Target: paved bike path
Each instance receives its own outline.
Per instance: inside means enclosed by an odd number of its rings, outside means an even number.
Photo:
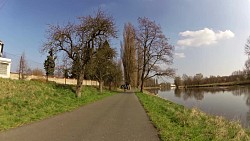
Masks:
[[[143,108],[140,104],[137,98],[134,93],[122,93],[104,99],[88,105],[82,107],[71,112],[69,112],[44,120],[27,125],[4,132],[0,132],[0,141],[159,141],[156,129],[153,126],[146,114]]]

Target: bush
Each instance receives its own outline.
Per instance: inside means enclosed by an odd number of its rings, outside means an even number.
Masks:
[[[46,83],[47,82],[46,79],[42,78],[32,78],[34,79],[30,79],[30,81],[39,82]]]

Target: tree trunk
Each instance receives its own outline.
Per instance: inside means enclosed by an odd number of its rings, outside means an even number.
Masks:
[[[109,89],[111,92],[112,86],[112,82],[110,82],[109,85]]]
[[[83,77],[79,76],[77,79],[76,92],[76,97],[79,98],[81,97],[81,93],[83,80]]]
[[[142,81],[141,84],[140,92],[143,92],[144,86],[144,81]]]
[[[137,75],[137,88],[141,87],[140,86],[140,70],[138,68]]]
[[[140,92],[143,92],[144,84],[144,78],[145,70],[145,66],[144,64],[141,74],[141,88]],[[144,62],[146,62],[145,59],[145,54],[144,57]]]
[[[143,92],[144,86],[144,73],[142,73],[141,80],[141,87],[140,92]]]
[[[99,88],[101,94],[103,91],[103,81],[100,81],[99,84]]]

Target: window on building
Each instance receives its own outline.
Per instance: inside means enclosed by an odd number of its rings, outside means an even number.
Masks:
[[[8,64],[4,63],[0,63],[0,75],[7,75],[7,70]]]

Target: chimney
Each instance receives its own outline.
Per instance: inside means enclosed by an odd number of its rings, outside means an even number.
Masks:
[[[3,52],[4,44],[0,39],[0,57],[3,57]]]

